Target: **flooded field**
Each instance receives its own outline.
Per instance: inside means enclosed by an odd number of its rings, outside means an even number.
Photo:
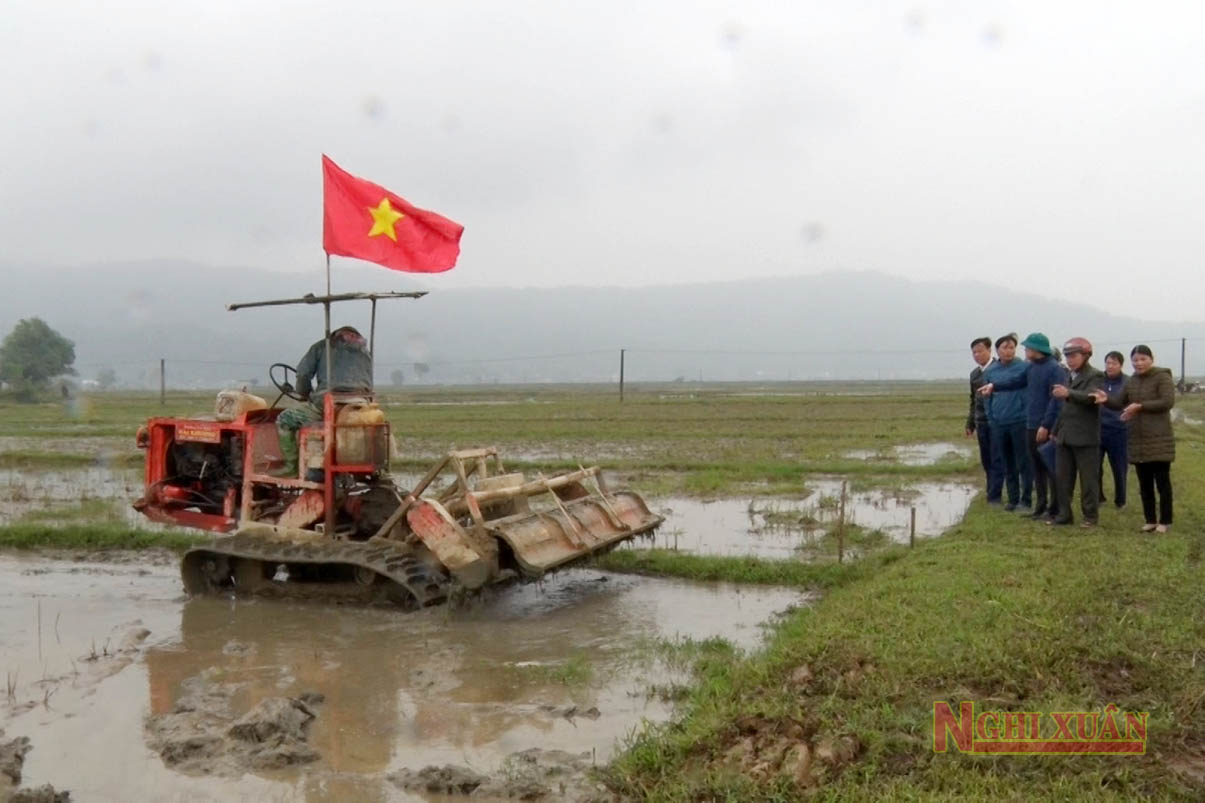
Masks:
[[[812,492],[803,499],[722,499],[709,502],[686,498],[658,499],[652,508],[668,519],[652,540],[637,544],[701,554],[724,555],[748,555],[785,559],[797,557],[800,551],[811,546],[832,527],[839,515],[840,479],[809,481]],[[880,530],[893,542],[908,543],[912,507],[917,508],[916,536],[934,537],[960,521],[978,490],[973,484],[952,482],[924,482],[898,490],[879,489],[847,492],[846,521],[867,530]]]
[[[972,457],[971,447],[947,442],[904,444],[881,450],[859,449],[846,452],[844,456],[848,458],[871,461],[894,462],[910,466],[921,466],[934,465],[941,461],[963,460]]]
[[[0,469],[0,525],[11,523],[30,513],[36,513],[39,517],[52,518],[57,510],[69,514],[83,502],[95,501],[112,503],[108,508],[132,525],[150,524],[130,507],[130,503],[142,494],[143,474],[142,469],[127,469],[98,466],[84,469],[48,469],[44,470]]]
[[[53,434],[45,437],[25,436],[0,436],[0,452],[39,452],[91,456],[101,463],[116,455],[124,455],[136,452],[133,435],[125,437],[97,436],[64,436],[60,434]],[[60,433],[62,428],[58,427],[55,431]]]
[[[1181,423],[1193,426],[1200,426],[1202,423],[1202,419],[1194,417],[1185,413],[1181,408],[1173,408],[1170,412],[1171,420],[1176,423]]]
[[[622,738],[644,719],[661,720],[670,714],[673,684],[686,678],[658,647],[665,640],[724,638],[744,648],[754,647],[774,613],[809,601],[797,591],[694,584],[574,569],[537,585],[511,587],[459,610],[440,608],[407,615],[395,611],[274,601],[183,598],[173,555],[149,552],[126,563],[69,563],[34,557],[0,556],[0,643],[12,693],[0,708],[5,740],[26,735],[34,747],[25,760],[23,783],[71,790],[74,799],[239,800],[396,800],[429,799],[402,788],[405,771],[456,763],[489,774],[519,751],[555,747],[580,761],[606,761]],[[294,742],[242,742],[238,729],[276,727],[280,721],[254,719],[281,708],[296,715]]]

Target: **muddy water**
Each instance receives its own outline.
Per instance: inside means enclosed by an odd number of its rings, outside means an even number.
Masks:
[[[897,462],[904,465],[915,466],[933,465],[943,460],[963,460],[971,457],[970,447],[947,442],[935,442],[898,445],[882,452],[871,450],[853,450],[846,452],[844,456],[848,458],[863,460]]]
[[[839,480],[809,481],[810,494],[803,499],[771,499],[702,501],[685,498],[666,498],[654,502],[653,509],[667,517],[667,522],[652,539],[641,544],[699,554],[748,555],[783,559],[797,557],[798,551],[811,545],[837,520],[841,485]],[[846,520],[866,529],[883,531],[895,542],[907,543],[909,536],[911,506],[917,508],[917,537],[936,536],[962,519],[978,489],[970,484],[947,482],[919,483],[902,490],[872,490],[847,492]]]
[[[658,638],[722,636],[743,647],[755,646],[773,613],[807,601],[796,592],[655,580],[581,570],[564,572],[539,586],[515,586],[462,610],[434,609],[407,616],[394,611],[267,601],[182,600],[174,564],[163,558],[148,565],[75,564],[30,558],[0,557],[0,641],[6,670],[18,676],[13,700],[0,704],[0,724],[8,737],[29,736],[34,747],[25,764],[25,784],[52,783],[81,799],[234,800],[415,800],[384,779],[389,771],[455,762],[488,772],[511,752],[535,747],[594,753],[601,763],[641,719],[663,720],[670,709],[648,690],[677,678],[648,644]],[[308,737],[322,759],[302,767],[246,773],[240,777],[197,777],[172,770],[147,745],[144,717],[167,713],[197,682],[224,688],[237,714],[267,697],[315,692],[325,695]]]
[[[1182,410],[1177,408],[1173,408],[1170,413],[1171,421],[1178,423],[1183,423],[1192,426],[1201,426],[1202,420],[1188,415]]]

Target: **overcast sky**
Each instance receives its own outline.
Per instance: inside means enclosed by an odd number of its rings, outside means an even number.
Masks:
[[[860,267],[921,279],[975,278],[1069,297],[1143,318],[1204,320],[1202,261],[1205,251],[1205,5],[1198,2],[711,2],[707,1],[305,2],[230,0],[83,3],[7,0],[0,35],[0,96],[9,119],[0,129],[0,262],[67,264],[164,257],[314,273],[322,268],[320,155],[466,225],[458,268],[428,280],[434,286],[680,283]]]

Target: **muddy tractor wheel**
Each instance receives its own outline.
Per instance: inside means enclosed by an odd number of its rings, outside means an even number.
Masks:
[[[386,578],[382,578],[383,582],[379,585],[378,599],[391,606],[395,606],[407,610],[414,610],[420,607],[418,602],[412,593],[402,585]]]
[[[362,586],[366,587],[375,585],[378,581],[386,579],[373,570],[366,567],[357,565],[353,569],[353,578],[356,584]]]
[[[266,562],[249,558],[232,558],[233,568],[232,573],[234,584],[239,591],[245,593],[253,592],[267,584],[275,573],[275,567]]]
[[[224,555],[201,552],[192,552],[185,555],[181,566],[183,583],[188,594],[205,594],[230,585],[233,578],[230,558]]]

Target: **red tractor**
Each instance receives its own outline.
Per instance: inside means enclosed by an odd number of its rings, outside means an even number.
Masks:
[[[507,473],[495,448],[451,451],[409,490],[396,485],[388,467],[393,437],[373,395],[325,393],[321,421],[301,428],[298,476],[273,475],[282,464],[276,424],[284,397],[298,398],[289,381],[290,365],[275,364],[269,373],[280,394],[273,404],[248,394],[220,393],[215,415],[153,418],[138,432],[137,443],[146,450],[145,491],[134,507],[152,520],[211,531],[216,537],[187,551],[181,569],[188,592],[301,593],[391,602],[412,608],[441,602],[457,587],[470,590],[514,578],[538,578],[551,569],[577,562],[635,536],[652,532],[662,521],[634,491],[608,491],[597,466],[551,477]],[[323,304],[329,344],[331,303],[355,300],[371,301],[374,341],[376,304],[381,299],[422,297],[425,293],[350,293],[231,305],[228,309],[293,304]]]

